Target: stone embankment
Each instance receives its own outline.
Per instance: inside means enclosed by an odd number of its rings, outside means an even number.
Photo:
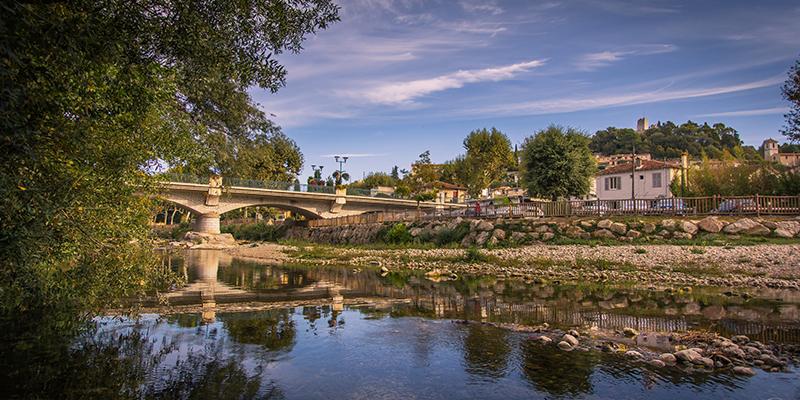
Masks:
[[[559,238],[613,240],[625,242],[659,242],[703,238],[735,240],[745,236],[784,238],[795,238],[800,236],[800,218],[778,220],[758,218],[723,218],[711,216],[698,219],[691,218],[603,219],[497,219],[493,220],[479,219],[466,220],[459,218],[448,220],[409,223],[406,228],[414,242],[441,242],[440,238],[446,235],[448,239],[456,239],[462,247],[476,246],[487,247],[507,245],[521,245],[539,242],[549,242]],[[306,228],[296,227],[289,230],[286,238],[329,244],[363,244],[380,242],[386,232],[393,224],[366,224],[335,227]]]

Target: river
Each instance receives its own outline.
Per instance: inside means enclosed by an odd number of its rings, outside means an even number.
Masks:
[[[594,284],[576,285],[537,284],[482,277],[460,277],[456,280],[435,282],[412,272],[381,273],[329,267],[264,265],[251,261],[233,258],[223,252],[194,250],[181,257],[165,257],[164,263],[186,277],[187,285],[144,304],[140,317],[96,316],[96,329],[76,340],[72,349],[84,359],[70,367],[84,370],[68,385],[77,392],[91,388],[102,397],[176,398],[373,399],[508,399],[512,398],[663,399],[696,398],[757,399],[800,399],[800,375],[794,365],[787,372],[769,373],[759,370],[752,378],[725,372],[686,371],[676,367],[654,367],[617,354],[597,351],[564,351],[529,340],[531,334],[499,328],[488,323],[510,323],[533,326],[544,323],[564,329],[591,326],[609,330],[632,327],[642,331],[682,332],[690,329],[717,332],[728,337],[741,334],[769,343],[800,344],[800,295],[792,291],[767,290],[742,292],[721,288],[689,288],[673,291]]]

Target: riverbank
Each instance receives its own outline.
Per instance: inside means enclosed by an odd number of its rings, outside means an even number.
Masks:
[[[268,243],[248,243],[229,250],[230,254],[241,257],[286,263],[345,266],[359,268],[382,268],[388,271],[408,269],[425,271],[431,280],[447,280],[458,274],[493,275],[503,277],[516,277],[533,282],[608,282],[658,287],[677,286],[765,287],[791,289],[800,289],[800,244],[737,246],[627,245],[604,246],[590,245],[534,245],[511,248],[491,249],[459,249],[453,248],[431,249],[400,248],[396,249],[376,249],[303,243],[288,245]]]

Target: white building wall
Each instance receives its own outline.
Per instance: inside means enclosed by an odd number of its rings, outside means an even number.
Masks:
[[[670,183],[678,174],[678,170],[666,168],[668,169],[640,171],[635,172],[635,197],[638,199],[654,199],[673,196],[670,190]],[[625,200],[631,198],[631,173],[625,173],[606,175],[600,175],[595,178],[597,197],[600,200]],[[620,177],[620,189],[605,189],[605,179],[612,177]],[[661,187],[653,188],[654,174],[661,173]]]

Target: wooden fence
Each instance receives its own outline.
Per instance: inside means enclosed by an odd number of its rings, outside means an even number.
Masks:
[[[535,201],[506,205],[493,205],[460,209],[427,211],[383,212],[308,221],[308,226],[313,227],[337,226],[389,222],[410,222],[422,220],[454,218],[459,217],[482,218],[591,217],[626,216],[697,216],[710,215],[733,216],[783,216],[800,215],[800,196],[756,196],[745,196],[676,197],[651,200],[636,199],[616,200]]]

